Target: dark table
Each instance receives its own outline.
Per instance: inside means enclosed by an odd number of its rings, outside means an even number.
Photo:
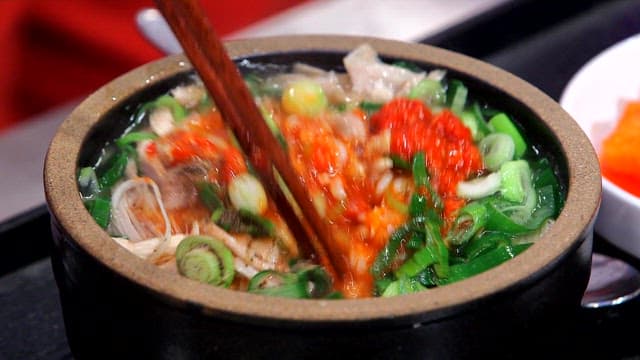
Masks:
[[[528,81],[557,100],[569,79],[584,63],[609,46],[640,31],[640,0],[628,1],[545,1],[522,0],[509,3],[479,17],[423,40],[422,42],[461,52],[484,60],[507,70]],[[47,207],[43,205],[0,224],[0,242],[3,246],[0,258],[0,359],[72,359],[66,340],[58,294],[48,257],[50,242]],[[640,357],[640,345],[633,329],[637,328],[636,319],[640,319],[640,299],[620,306],[595,310],[583,310],[573,334],[567,334],[567,347],[558,351],[583,358],[618,359]],[[640,261],[621,252],[596,235],[594,246],[596,251],[622,258],[640,269]]]

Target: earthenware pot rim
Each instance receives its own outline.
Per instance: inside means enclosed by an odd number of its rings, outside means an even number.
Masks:
[[[357,322],[375,320],[420,322],[430,318],[446,316],[468,304],[476,303],[496,293],[504,293],[539,280],[565,256],[578,247],[591,230],[599,205],[601,190],[600,172],[596,155],[588,139],[572,118],[553,100],[533,86],[505,71],[470,57],[427,45],[368,37],[328,35],[294,35],[235,40],[226,43],[230,55],[235,58],[264,54],[306,51],[333,51],[346,53],[362,43],[368,43],[383,55],[410,60],[450,69],[477,79],[517,99],[545,124],[555,135],[564,150],[568,165],[569,184],[565,207],[553,226],[529,249],[515,258],[481,274],[460,282],[414,294],[396,297],[349,300],[297,300],[259,296],[200,284],[159,268],[136,257],[115,243],[93,220],[82,204],[76,183],[78,155],[87,134],[109,109],[119,104],[132,94],[150,85],[191,69],[189,62],[181,55],[170,56],[139,67],[115,79],[92,94],[76,108],[60,126],[51,142],[45,163],[44,178],[46,198],[52,216],[68,234],[83,250],[110,269],[169,301],[193,305],[197,311],[233,318],[272,320],[284,322]]]

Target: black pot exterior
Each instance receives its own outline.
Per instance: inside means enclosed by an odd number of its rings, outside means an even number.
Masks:
[[[59,226],[55,218],[51,221],[54,237],[53,268],[60,293],[67,335],[72,352],[77,359],[199,359],[206,358],[253,359],[348,358],[358,353],[360,358],[383,359],[460,359],[487,356],[502,358],[527,358],[542,355],[562,344],[567,338],[590,274],[592,234],[591,227],[575,248],[552,268],[540,270],[545,273],[531,284],[466,305],[444,318],[419,324],[409,323],[400,326],[374,322],[352,323],[286,324],[248,319],[223,319],[207,312],[193,304],[172,300],[134,283],[105,267],[80,248]]]

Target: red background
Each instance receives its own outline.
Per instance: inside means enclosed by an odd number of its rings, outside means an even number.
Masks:
[[[141,8],[153,5],[152,0],[0,0],[0,133],[17,123],[57,105],[85,95],[124,72],[162,56],[160,52],[147,42],[137,29],[135,23],[135,14]],[[216,31],[222,36],[303,1],[299,0],[264,0],[251,2],[218,0],[202,0]]]

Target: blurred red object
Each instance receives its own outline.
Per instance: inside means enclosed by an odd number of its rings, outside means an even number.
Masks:
[[[142,8],[153,6],[152,0],[107,1],[101,0],[2,0],[0,4],[0,126],[0,132],[21,121],[55,106],[88,94],[107,82],[131,69],[162,56],[160,52],[147,42],[137,29],[135,23],[135,13]],[[212,0],[201,0],[220,37],[242,28],[256,21],[300,3],[305,0],[264,0],[252,3]]]

